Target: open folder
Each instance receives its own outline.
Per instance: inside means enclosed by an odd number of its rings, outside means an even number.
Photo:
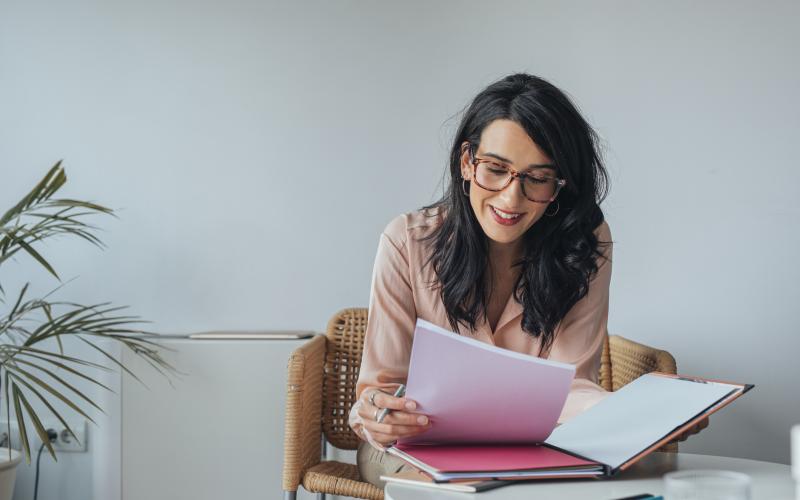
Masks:
[[[556,422],[565,402],[574,373],[574,367],[502,349],[450,332],[422,320],[417,320],[405,396],[418,402],[418,412],[429,415],[432,425],[430,430],[412,439],[402,440],[387,450],[430,476],[436,482],[501,479],[609,477],[627,468],[751,389],[750,385],[655,373],[646,374],[610,395],[585,412],[556,428]]]

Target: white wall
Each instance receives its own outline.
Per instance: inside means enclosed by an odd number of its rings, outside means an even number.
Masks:
[[[756,390],[714,419],[710,428],[683,449],[788,462],[788,428],[800,419],[796,354],[800,349],[793,309],[800,298],[797,262],[800,176],[793,143],[799,126],[798,2],[425,2],[107,1],[1,0],[0,11],[0,201],[9,206],[59,158],[64,158],[70,180],[64,195],[91,198],[119,209],[119,220],[102,220],[109,249],[102,253],[75,242],[52,243],[48,248],[66,278],[80,276],[61,293],[64,298],[129,303],[163,332],[225,328],[321,329],[335,309],[367,303],[370,270],[379,231],[392,216],[436,199],[455,120],[448,120],[486,84],[513,71],[526,71],[546,77],[571,94],[606,141],[613,188],[605,207],[616,242],[610,326],[616,332],[672,351],[682,372],[756,383]],[[32,279],[41,293],[53,283],[24,262],[3,268],[3,286]]]

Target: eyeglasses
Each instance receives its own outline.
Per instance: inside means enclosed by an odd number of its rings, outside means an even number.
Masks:
[[[528,200],[539,203],[548,203],[554,201],[560,191],[566,184],[566,180],[537,173],[531,173],[519,172],[492,159],[476,158],[470,150],[470,156],[473,167],[475,181],[478,186],[488,191],[499,192],[506,188],[515,177],[519,181],[523,194]]]

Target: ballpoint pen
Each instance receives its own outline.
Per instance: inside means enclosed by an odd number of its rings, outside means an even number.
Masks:
[[[387,408],[382,408],[378,414],[376,420],[379,423],[381,423],[391,410]],[[397,388],[393,394],[394,397],[403,397],[405,393],[406,387],[404,384],[400,384]]]
[[[663,500],[663,496],[659,496],[653,495],[649,493],[640,494],[616,499],[614,500]]]

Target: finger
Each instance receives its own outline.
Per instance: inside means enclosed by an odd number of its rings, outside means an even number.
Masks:
[[[373,393],[377,396],[381,391],[377,388],[368,388],[361,393],[360,400],[364,405],[371,404],[370,399]]]
[[[412,425],[424,425],[428,423],[428,417],[424,415],[415,413],[410,413],[394,410],[396,411],[389,411],[384,418],[383,422],[391,424]],[[365,420],[375,421],[382,408],[377,406],[373,406],[368,403],[365,403],[358,407],[358,415]]]
[[[376,411],[380,410],[375,406],[370,405],[367,401],[359,407],[357,414],[363,419],[367,421],[374,421],[376,417]]]
[[[407,399],[403,397],[396,397],[390,394],[381,391],[380,393],[376,394],[373,400],[376,406],[383,408],[388,408],[394,410],[412,410],[416,409],[416,402]]]
[[[427,416],[420,414],[415,414],[398,411],[389,411],[383,421],[385,423],[407,425],[423,425],[427,424],[429,420]],[[359,406],[357,413],[363,420],[375,421],[378,414],[382,410],[379,407],[370,405],[367,401]]]
[[[377,432],[385,434],[389,434],[400,437],[417,433],[418,427],[425,427],[416,425],[412,426],[393,424],[381,423],[373,421],[365,421],[365,427],[371,432]]]
[[[708,426],[708,420],[706,419],[701,421],[694,425],[691,431],[691,434],[697,434]]]
[[[371,438],[376,441],[384,445],[392,444],[399,439],[404,438],[408,438],[424,432],[428,429],[426,428],[422,428],[418,432],[400,436],[392,434],[387,434],[376,431],[368,431]]]
[[[376,435],[388,436],[392,442],[400,438],[405,438],[415,436],[423,433],[430,429],[430,425],[427,426],[408,426],[404,428],[404,432],[400,434],[390,433],[384,433],[379,430],[375,429],[371,430],[368,427],[367,430],[371,435]]]
[[[394,424],[380,423],[367,420],[364,425],[370,433],[374,432],[391,435],[398,437],[404,437],[419,434],[421,428],[422,430],[426,430],[427,426],[413,425],[413,426]]]
[[[398,411],[390,411],[381,423],[405,425],[425,425],[429,422],[429,418],[425,415]]]

